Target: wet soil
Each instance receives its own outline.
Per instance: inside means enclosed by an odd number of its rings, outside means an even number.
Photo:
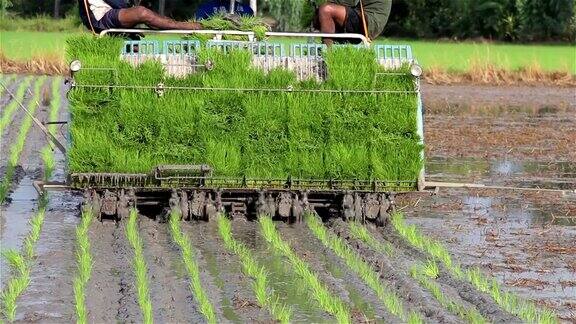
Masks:
[[[428,180],[440,181],[478,182],[489,184],[568,189],[576,187],[576,157],[573,145],[576,140],[576,92],[574,88],[525,87],[424,86]],[[507,289],[556,311],[563,320],[576,322],[576,198],[543,192],[508,192],[485,190],[441,189],[438,195],[427,197],[421,195],[399,199],[399,207],[407,214],[407,222],[415,224],[426,234],[439,240],[448,247],[456,261],[466,266],[479,266],[484,272],[494,275]],[[79,212],[73,208],[78,198],[65,192],[52,195],[37,251],[29,290],[22,297],[17,316],[21,321],[74,322],[72,283],[75,266],[73,227],[78,223]],[[123,224],[94,222],[90,229],[94,268],[86,295],[90,322],[140,322],[141,318],[135,295],[131,250],[125,238]],[[203,284],[222,321],[270,321],[269,315],[255,306],[249,280],[242,275],[236,258],[226,253],[213,226],[192,223],[185,226],[198,252]],[[150,270],[153,305],[158,322],[202,321],[189,291],[185,272],[165,230],[153,228],[166,225],[142,220],[140,224]],[[28,229],[27,221],[36,211],[37,195],[31,185],[32,181],[40,179],[42,166],[39,153],[47,141],[34,125],[28,135],[19,170],[12,184],[12,201],[0,208],[0,232],[2,247],[19,247]],[[286,304],[291,305],[297,322],[327,322],[334,320],[312,304],[301,282],[284,259],[272,252],[259,234],[257,223],[237,219],[233,223],[234,236],[253,249],[256,257],[270,272],[271,282]],[[368,316],[387,318],[374,303],[363,303],[374,300],[337,259],[320,246],[307,246],[312,240],[297,240],[300,231],[282,228],[282,235],[294,238],[297,253],[308,260],[336,292]],[[444,292],[476,307],[494,322],[506,318],[490,299],[442,272],[440,281]],[[381,237],[395,244],[399,258],[388,258],[389,266],[402,270],[426,258],[401,243],[393,232],[383,231]],[[0,142],[0,168],[6,165],[9,147],[17,137],[24,115],[18,110]],[[65,176],[65,158],[56,152],[57,169],[52,179],[63,180]],[[41,107],[36,114],[41,121],[47,119],[47,107]],[[68,119],[67,103],[64,99],[59,118]],[[0,283],[4,284],[9,274],[0,270]],[[1,107],[7,102],[3,96],[0,100]],[[58,134],[66,134],[65,126]]]
[[[10,95],[7,92],[1,85],[0,87],[0,113],[2,113],[4,109],[12,99]],[[6,84],[5,85],[11,93],[15,94],[16,91],[20,82],[21,82],[24,77],[22,76],[16,76],[16,77]]]
[[[387,287],[396,293],[404,302],[405,312],[416,311],[422,316],[425,322],[450,323],[457,323],[461,321],[458,318],[449,312],[427,291],[423,288],[414,280],[409,276],[410,267],[393,261],[389,256],[378,252],[368,247],[360,241],[351,238],[348,232],[346,224],[342,220],[338,220],[331,223],[330,227],[334,233],[350,243],[350,246],[355,249],[364,261],[368,263],[379,273],[380,277]],[[411,260],[412,265],[419,261]]]
[[[576,189],[576,152],[573,148],[576,141],[576,92],[574,88],[446,87],[438,86],[424,90],[427,103],[426,128],[427,157],[426,166],[427,179],[433,181],[459,182],[506,186],[571,190]],[[443,189],[436,196],[399,199],[400,206],[409,217],[407,221],[417,225],[426,234],[443,242],[459,261],[466,266],[478,266],[486,272],[495,276],[508,288],[523,297],[552,308],[565,320],[576,320],[576,279],[576,245],[576,197],[572,194],[490,190]]]
[[[36,256],[31,267],[30,285],[18,301],[17,321],[28,322],[75,322],[74,292],[71,277],[76,272],[75,257],[75,229],[78,223],[78,205],[82,198],[69,192],[54,192],[50,196],[46,211],[45,218],[41,234],[36,246]]]
[[[0,139],[0,152],[3,154],[0,154],[0,166],[4,168],[7,166],[10,155],[10,149],[13,144],[16,140],[20,131],[20,126],[25,118],[25,113],[20,109],[16,109],[12,116],[12,122],[4,129]],[[22,102],[26,107],[32,97],[31,93],[26,92],[22,101]],[[20,78],[18,83],[23,82]],[[5,174],[3,170],[2,178]],[[8,96],[5,93],[4,97]],[[39,109],[35,112],[38,113]],[[33,79],[31,82],[34,83]],[[30,133],[27,135],[30,136]]]
[[[452,300],[467,307],[473,307],[477,309],[482,316],[492,322],[519,322],[520,320],[512,315],[501,309],[489,295],[480,292],[467,282],[454,277],[449,272],[441,263],[437,263],[440,270],[439,276],[435,282],[441,286],[442,293],[446,295]],[[389,226],[382,228],[377,228],[368,224],[366,226],[373,236],[380,241],[391,243],[394,248],[393,252],[389,259],[396,269],[410,269],[410,267],[427,262],[430,258],[427,254],[412,247],[396,233],[394,229]],[[375,251],[358,240],[351,238],[345,226],[340,221],[335,230],[341,236],[346,238],[352,245],[365,251],[366,249]]]
[[[2,250],[7,249],[14,249],[18,251],[21,249],[24,239],[28,233],[29,229],[28,222],[37,210],[37,202],[38,198],[35,190],[32,185],[32,178],[24,177],[11,195],[11,202],[7,205],[0,206],[0,232],[2,239],[1,244]],[[3,288],[9,276],[8,271],[2,271],[9,268],[5,262],[4,258],[0,258],[0,287]]]
[[[291,319],[295,322],[327,323],[335,320],[332,317],[317,306],[312,296],[308,294],[307,286],[294,271],[290,263],[283,257],[277,254],[274,250],[269,247],[267,242],[260,233],[259,224],[255,221],[248,221],[242,218],[234,219],[232,228],[234,237],[253,251],[255,257],[260,265],[264,266],[269,276],[269,282],[272,287],[277,293],[281,301],[293,310]]]
[[[0,208],[0,230],[1,244],[2,248],[20,249],[24,238],[27,234],[29,230],[28,222],[37,210],[37,193],[33,186],[33,181],[38,179],[41,167],[40,156],[33,157],[30,153],[35,147],[39,147],[43,142],[38,133],[31,128],[26,137],[26,143],[19,160],[19,165],[16,166],[15,172],[9,190],[9,195],[4,203]],[[6,168],[10,154],[9,151],[11,146],[16,140],[20,131],[20,126],[26,115],[20,108],[13,113],[12,121],[5,131],[0,140],[0,163],[1,179],[5,176]],[[8,271],[0,271],[0,287],[3,287],[9,275]],[[22,103],[26,105],[31,99],[33,94],[27,92]],[[36,117],[41,116],[46,113],[43,111],[43,107],[39,107],[36,111]],[[0,269],[7,269],[7,265],[4,262],[3,258],[0,258]]]
[[[226,250],[219,236],[216,221],[210,222],[182,222],[182,228],[184,232],[191,240],[197,254],[200,269],[202,273],[201,277],[204,290],[208,293],[217,312],[221,312],[219,319],[236,323],[257,322],[271,322],[272,318],[268,312],[259,307],[251,288],[251,280],[245,276],[241,270],[241,265],[237,257]]]
[[[499,86],[477,85],[440,85],[422,84],[422,93],[426,104],[432,104],[435,106],[453,107],[457,105],[474,106],[486,106],[539,108],[554,107],[576,109],[576,88],[572,87],[530,86]]]
[[[358,276],[353,273],[343,261],[330,250],[323,245],[311,232],[305,224],[296,224],[276,223],[277,227],[285,241],[289,243],[293,250],[302,260],[306,261],[313,271],[318,275],[320,280],[326,285],[328,289],[338,296],[347,304],[351,306],[351,312],[356,322],[376,321],[381,322],[395,322],[400,321],[386,310],[383,304],[374,293]]]
[[[494,276],[509,289],[524,297],[554,308],[562,318],[575,318],[574,307],[576,292],[573,282],[576,277],[576,219],[574,199],[560,197],[556,194],[529,194],[468,190],[444,189],[436,196],[420,200],[415,199],[403,201],[404,210],[408,217],[407,222],[415,224],[426,234],[444,243],[458,261],[466,266],[478,266],[485,272]]]
[[[88,321],[96,323],[125,322],[141,322],[141,315],[137,300],[132,264],[133,253],[125,235],[125,224],[111,221],[100,222],[95,221],[90,225],[89,234],[93,263],[92,274],[85,291],[86,295],[86,307],[88,311]]]
[[[179,251],[171,242],[170,235],[165,224],[161,224],[142,215],[139,219],[139,230],[144,246],[144,256],[148,264],[150,291],[154,317],[154,321],[160,323],[194,323],[203,322],[204,318],[189,288],[189,280],[182,268]]]
[[[431,157],[474,158],[536,159],[540,161],[576,161],[576,151],[572,148],[576,140],[576,88],[537,87],[493,87],[471,86],[425,86],[423,92],[425,108],[425,136],[427,155]]]

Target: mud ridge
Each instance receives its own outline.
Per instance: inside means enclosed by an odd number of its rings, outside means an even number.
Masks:
[[[400,320],[387,311],[382,303],[374,293],[357,275],[353,273],[343,261],[329,249],[324,246],[310,231],[305,224],[289,224],[278,222],[277,227],[281,234],[291,246],[296,254],[303,259],[327,286],[332,292],[337,294],[348,305],[353,306],[351,310],[352,315],[355,322],[378,321],[382,321],[391,323]],[[332,269],[337,268],[340,274],[338,279],[328,267],[329,264]],[[351,290],[345,285],[350,285],[356,292],[358,296],[351,296]]]
[[[190,238],[199,259],[204,264],[200,264],[201,271],[212,278],[210,282],[214,284],[213,288],[207,286],[203,287],[212,298],[215,308],[220,309],[224,319],[229,321],[252,322],[272,322],[271,315],[265,310],[259,307],[250,285],[251,280],[243,274],[240,262],[236,255],[226,250],[219,236],[217,222],[213,220],[209,222],[183,222],[182,227],[184,231]],[[219,301],[220,305],[215,302]]]
[[[467,281],[454,278],[442,264],[438,263],[440,271],[440,278],[439,282],[443,288],[447,287],[456,290],[461,299],[474,306],[479,312],[483,316],[492,322],[498,323],[509,322],[522,322],[519,318],[505,311],[488,295],[477,290]],[[403,258],[407,260],[414,259],[425,261],[431,258],[427,254],[412,247],[400,237],[390,225],[381,229],[369,228],[372,234],[379,240],[390,242],[396,249],[396,253],[401,253]]]
[[[174,246],[170,244],[170,237],[166,225],[157,222],[145,216],[139,216],[139,230],[144,246],[144,255],[147,261],[149,270],[150,286],[150,292],[154,317],[154,321],[160,323],[194,323],[203,322],[204,318],[189,288],[187,277],[185,271],[176,271],[175,266],[180,257],[180,253]]]
[[[389,286],[395,290],[396,294],[404,300],[406,310],[418,310],[423,317],[425,322],[451,323],[457,323],[461,320],[447,310],[427,291],[418,285],[409,275],[409,268],[404,269],[400,269],[395,266],[388,256],[376,252],[369,248],[362,242],[351,237],[346,225],[342,220],[338,219],[329,223],[329,228],[337,235],[348,242],[353,249],[357,250],[360,256],[379,272],[380,276]]]
[[[111,222],[101,222],[95,221],[90,228],[89,233],[93,263],[92,276],[88,283],[86,290],[86,302],[89,322],[99,323],[122,322],[139,322],[141,318],[140,312],[137,302],[134,284],[135,280],[131,264],[132,256],[127,240],[124,234],[124,225]]]

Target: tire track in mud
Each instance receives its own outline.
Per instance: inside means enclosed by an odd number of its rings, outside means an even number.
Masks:
[[[243,218],[235,218],[232,222],[232,229],[234,237],[252,250],[254,256],[260,264],[264,266],[270,277],[270,284],[277,293],[283,303],[292,308],[292,314],[291,321],[296,322],[328,323],[336,321],[329,314],[320,309],[307,292],[307,287],[298,277],[287,260],[268,247],[268,244],[262,235],[257,221],[248,221]]]
[[[50,194],[50,201],[47,207],[43,227],[40,238],[36,245],[36,258],[31,268],[31,284],[19,300],[18,306],[17,321],[28,322],[71,322],[75,320],[74,295],[71,276],[76,270],[75,255],[75,231],[78,220],[78,206],[81,198],[71,192],[56,192]]]
[[[293,249],[296,254],[303,259],[327,286],[345,302],[350,306],[352,315],[355,322],[378,321],[382,321],[392,323],[400,320],[388,312],[378,298],[370,288],[362,282],[361,278],[354,274],[340,258],[322,244],[310,231],[305,224],[296,224],[276,223],[277,227],[281,234]]]
[[[491,322],[496,323],[508,323],[521,322],[520,319],[500,308],[490,296],[477,290],[467,281],[455,278],[448,272],[442,264],[438,262],[440,273],[437,282],[442,287],[442,291],[464,305],[471,306],[477,309],[479,313]],[[412,265],[418,262],[423,263],[432,258],[428,255],[412,247],[399,236],[390,225],[383,228],[375,228],[371,225],[366,225],[367,228],[376,239],[383,242],[387,241],[395,248],[394,255],[389,259],[396,267],[409,270]],[[344,229],[339,235],[348,236],[348,240],[352,242],[351,246],[363,245],[363,243],[349,237]],[[344,227],[340,226],[341,230]]]
[[[86,307],[88,311],[88,321],[92,323],[137,322],[142,318],[136,297],[135,280],[131,266],[131,249],[125,235],[125,224],[108,221],[100,222],[96,221],[90,226],[89,237],[91,244],[92,256],[94,261],[91,278],[86,289]]]
[[[203,322],[204,318],[189,288],[188,279],[185,271],[178,261],[180,254],[176,248],[171,244],[171,239],[166,224],[157,222],[145,216],[139,216],[139,230],[144,246],[144,254],[148,267],[150,280],[149,283],[154,317],[154,321],[160,323],[194,323]]]
[[[217,225],[217,221],[203,222],[188,222],[182,221],[182,230],[189,238],[196,251],[205,289],[210,297],[221,320],[247,323],[252,322],[272,322],[271,315],[265,310],[260,308],[250,286],[250,281],[243,273],[237,256],[226,250],[219,236]],[[206,276],[210,279],[205,280]]]

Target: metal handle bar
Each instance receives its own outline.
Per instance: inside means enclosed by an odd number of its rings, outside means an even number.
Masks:
[[[248,36],[253,39],[256,33],[249,31],[223,30],[163,30],[141,29],[107,29],[100,32],[100,38],[110,33],[148,34],[177,34],[181,35],[202,34],[213,34],[220,38],[224,35],[231,35]],[[370,42],[364,35],[352,33],[314,33],[292,32],[266,32],[265,35],[272,37],[303,37],[326,38],[349,39],[359,39],[364,45],[369,46]]]

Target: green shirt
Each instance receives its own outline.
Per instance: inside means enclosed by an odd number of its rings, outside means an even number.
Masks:
[[[387,23],[391,10],[392,0],[362,0],[368,28],[368,32],[371,39],[374,39],[382,33]],[[359,0],[330,0],[330,2],[356,9],[359,13],[362,20]]]

